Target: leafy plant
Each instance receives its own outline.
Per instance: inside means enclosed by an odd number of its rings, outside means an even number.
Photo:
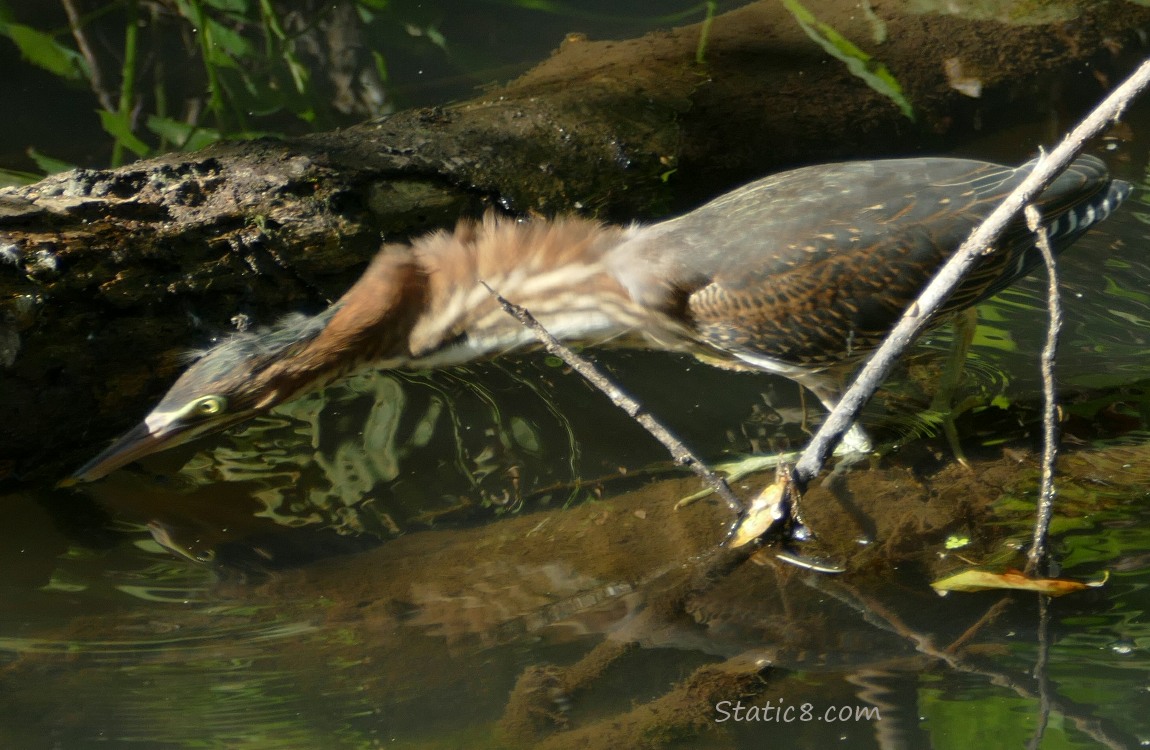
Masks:
[[[281,135],[327,129],[387,113],[400,104],[437,103],[477,86],[518,74],[562,40],[570,19],[602,33],[637,34],[653,27],[711,18],[736,0],[680,0],[685,6],[656,17],[601,11],[555,0],[486,0],[475,7],[449,0],[45,0],[32,4],[0,0],[0,52],[9,42],[27,64],[52,74],[73,103],[76,87],[86,87],[92,106],[70,104],[72,111],[48,110],[49,116],[67,118],[71,134],[81,134],[87,110],[95,113],[90,125],[108,135],[111,165],[173,149],[195,150],[220,139]],[[527,38],[535,44],[506,45],[506,36],[468,27],[470,18],[480,18],[495,31],[528,23],[549,22]],[[40,177],[23,164],[19,169],[0,169],[0,184],[27,182]],[[30,162],[46,172],[42,154],[28,154]],[[706,33],[701,36],[699,55],[705,52]]]
[[[806,34],[829,54],[844,63],[850,72],[876,91],[891,99],[908,119],[914,122],[915,116],[912,106],[903,93],[901,86],[885,65],[865,52],[830,26],[820,21],[798,0],[783,0],[783,4],[794,17]]]
[[[383,112],[386,66],[379,52],[366,53],[357,34],[387,5],[386,0],[357,0],[345,3],[316,3],[314,12],[279,8],[270,0],[111,0],[83,15],[76,0],[59,0],[68,24],[50,30],[18,22],[10,8],[0,0],[0,34],[14,44],[25,61],[65,81],[87,85],[96,99],[99,123],[112,140],[111,164],[121,164],[130,156],[143,157],[171,148],[195,149],[222,138],[245,138],[286,132],[297,122],[309,128],[329,126]],[[337,71],[346,87],[375,88],[376,94],[358,97],[321,82],[319,71],[330,74],[338,57],[352,67]],[[171,68],[172,49],[181,49],[188,66]],[[10,169],[0,178],[10,182],[23,179],[26,175]],[[118,88],[106,83],[118,79]]]

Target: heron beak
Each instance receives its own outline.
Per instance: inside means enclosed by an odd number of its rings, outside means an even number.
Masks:
[[[109,447],[68,477],[60,482],[58,486],[66,487],[85,482],[95,481],[118,469],[146,456],[182,441],[178,438],[184,437],[181,430],[175,429],[172,423],[152,425],[147,421],[143,421],[134,428],[120,437]]]

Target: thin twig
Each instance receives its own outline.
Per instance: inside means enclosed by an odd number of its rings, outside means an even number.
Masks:
[[[1058,336],[1063,320],[1058,287],[1058,277],[1053,251],[1046,228],[1042,226],[1040,213],[1034,205],[1027,205],[1025,212],[1028,226],[1034,234],[1047,271],[1047,304],[1049,317],[1046,338],[1041,356],[1041,372],[1044,396],[1042,474],[1032,542],[1024,572],[1028,575],[1036,575],[1045,557],[1046,540],[1052,515],[1055,496],[1054,475],[1057,456],[1058,425],[1057,416],[1057,397],[1054,373]]]
[[[969,627],[953,641],[945,647],[944,652],[951,654],[956,654],[962,649],[989,624],[993,622],[1014,602],[1010,596],[1003,596],[982,615],[979,620]]]
[[[115,112],[117,108],[110,92],[105,88],[99,61],[87,40],[83,27],[83,20],[73,0],[61,0],[69,22],[69,27],[75,40],[79,51],[87,65],[90,86],[102,108],[109,112]]]
[[[667,449],[676,463],[688,467],[703,479],[727,504],[737,514],[741,514],[745,507],[735,496],[724,479],[713,471],[697,456],[652,415],[644,410],[640,404],[614,384],[592,363],[565,346],[541,325],[528,310],[510,302],[485,283],[484,284],[506,312],[517,319],[535,335],[549,352],[557,356],[607,396],[613,403],[641,425]]]
[[[800,490],[819,473],[836,445],[904,351],[923,329],[969,271],[998,239],[1018,213],[1055,179],[1082,149],[1086,141],[1097,135],[1118,118],[1128,105],[1150,82],[1150,61],[1146,61],[1079,124],[1065,140],[1046,157],[1040,158],[1028,177],[981,223],[913,303],[868,362],[804,451],[793,471],[795,486]]]
[[[1049,658],[1052,645],[1050,635],[1050,596],[1039,595],[1039,624],[1037,637],[1038,655],[1033,675],[1038,687],[1038,713],[1033,734],[1027,746],[1028,750],[1038,750],[1042,745],[1042,741],[1049,724],[1050,717],[1054,709],[1054,704],[1048,671]]]

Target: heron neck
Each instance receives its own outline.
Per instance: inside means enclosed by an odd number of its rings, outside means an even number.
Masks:
[[[409,366],[422,368],[457,364],[535,344],[534,335],[500,307],[492,292],[526,309],[557,338],[601,343],[642,327],[648,313],[635,303],[612,269],[611,253],[635,230],[572,217],[546,221],[517,222],[488,215],[481,222],[460,224],[453,233],[441,232],[422,237],[412,245],[411,252],[426,276],[426,296],[424,312],[416,319],[408,338]]]
[[[285,365],[289,379],[321,386],[363,367],[420,369],[460,364],[535,344],[534,335],[499,306],[491,291],[529,310],[552,334],[561,339],[600,343],[622,338],[644,328],[652,312],[635,302],[612,268],[611,251],[638,230],[569,217],[551,221],[516,222],[487,215],[481,222],[461,222],[452,232],[440,231],[419,238],[410,245],[385,245],[358,281],[330,309],[311,320],[319,330]]]

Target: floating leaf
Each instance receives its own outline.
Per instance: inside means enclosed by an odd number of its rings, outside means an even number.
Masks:
[[[1051,596],[1058,596],[1091,588],[1101,587],[1106,582],[1108,575],[1096,582],[1083,582],[1066,579],[1053,579],[1031,578],[1016,570],[1008,570],[1002,573],[977,570],[968,570],[932,583],[931,586],[943,596],[951,591],[974,592],[996,589],[1005,589],[1034,591]]]
[[[971,544],[971,540],[969,536],[964,534],[951,534],[945,541],[945,548],[948,550],[954,550],[961,549]]]

